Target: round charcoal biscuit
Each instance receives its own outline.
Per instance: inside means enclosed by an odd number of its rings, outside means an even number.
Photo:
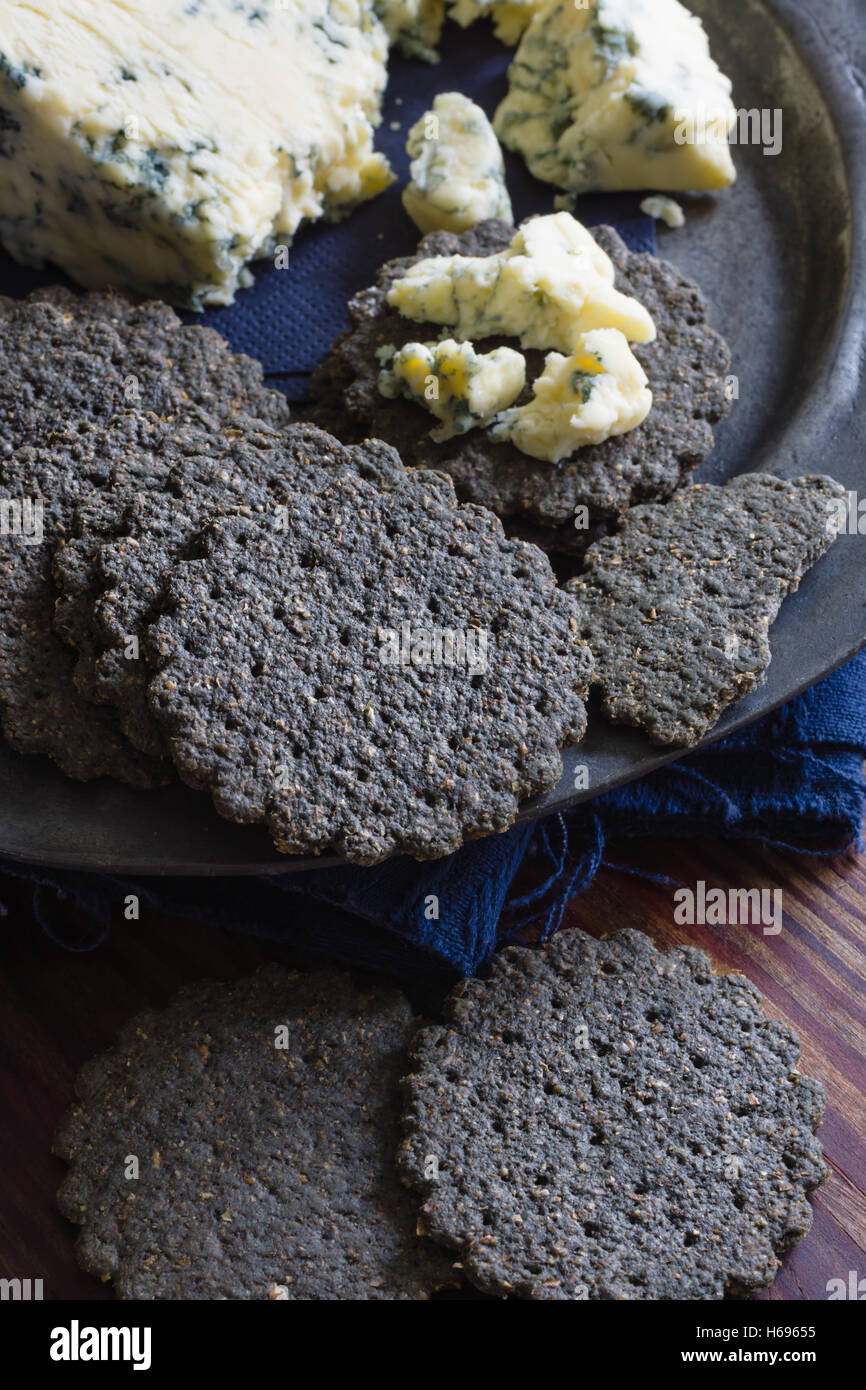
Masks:
[[[77,637],[76,685],[89,699],[114,705],[120,710],[122,727],[134,746],[151,755],[165,754],[165,740],[148,706],[147,690],[150,674],[143,659],[129,659],[131,638],[140,644],[162,593],[162,575],[188,554],[203,526],[223,512],[242,509],[251,514],[269,512],[300,488],[318,489],[336,472],[349,471],[386,488],[407,474],[395,450],[375,440],[346,448],[324,432],[307,424],[289,426],[277,434],[252,421],[235,423],[213,439],[208,453],[201,453],[204,441],[196,434],[196,448],[162,450],[158,457],[113,469],[108,484],[78,507],[79,536],[63,552],[84,555],[92,570],[89,633]]]
[[[450,478],[418,471],[387,490],[345,473],[321,491],[302,490],[291,501],[283,524],[241,516],[215,522],[206,533],[202,558],[179,564],[167,581],[169,609],[149,630],[149,658],[159,670],[150,687],[151,707],[168,736],[173,757],[185,781],[211,792],[219,813],[239,822],[265,821],[279,850],[289,853],[338,852],[353,862],[373,864],[395,851],[429,859],[455,851],[466,837],[506,830],[524,799],[556,783],[562,771],[560,748],[583,736],[591,653],[574,636],[578,611],[556,583],[548,559],[536,547],[506,540],[498,519],[478,507],[458,506]]]
[[[124,1299],[417,1299],[454,1280],[448,1257],[416,1235],[414,1203],[395,1175],[393,1157],[398,1141],[398,1082],[415,1024],[408,1001],[396,990],[380,986],[358,989],[347,976],[330,970],[300,976],[275,966],[231,984],[201,983],[180,993],[163,1011],[141,1014],[125,1026],[116,1048],[86,1065],[76,1082],[79,1101],[66,1115],[54,1139],[54,1151],[71,1165],[58,1197],[62,1213],[81,1227],[76,1250],[83,1269],[101,1279],[109,1278]],[[138,1177],[129,1177],[131,1155],[138,1160]]]
[[[441,325],[419,324],[403,317],[385,301],[389,288],[413,263],[432,255],[489,255],[504,249],[514,236],[514,228],[498,221],[483,222],[461,237],[438,231],[421,240],[417,255],[384,264],[376,285],[354,296],[349,307],[352,326],[337,342],[312,379],[309,418],[347,440],[374,434],[396,445],[407,465],[448,471],[462,499],[483,504],[504,518],[519,515],[547,527],[571,527],[578,507],[587,507],[591,518],[617,515],[635,502],[669,496],[714,447],[712,426],[729,411],[724,382],[731,358],[723,339],[708,325],[706,304],[698,287],[668,262],[629,251],[617,233],[609,227],[595,228],[593,235],[615,264],[617,289],[638,299],[651,313],[659,333],[654,342],[633,348],[648,375],[655,403],[644,423],[632,432],[580,450],[556,465],[535,461],[509,444],[494,442],[482,428],[437,445],[428,436],[434,420],[417,402],[383,397],[376,386],[381,366],[376,350],[390,344],[399,347],[410,341],[439,339],[446,330]],[[518,402],[531,398],[531,381],[541,372],[545,353],[528,351],[528,384]],[[480,341],[482,350],[514,342],[504,337]],[[556,532],[550,544],[558,549]]]
[[[54,428],[76,429],[81,422],[106,423],[119,411],[130,409],[162,418],[189,416],[200,410],[203,422],[226,419],[241,408],[277,427],[288,421],[289,409],[284,396],[263,386],[261,364],[231,351],[215,330],[184,326],[171,308],[158,302],[135,303],[114,292],[95,292],[78,295],[55,285],[18,300],[0,299],[0,458],[22,445],[40,445]]]
[[[593,544],[584,557],[584,571],[568,587],[584,606],[583,634],[594,651],[604,714],[614,722],[642,726],[655,743],[687,745],[701,739],[728,705],[764,682],[771,657],[768,632],[782,602],[835,539],[834,520],[846,495],[843,486],[824,476],[787,480],[764,474],[744,474],[722,487],[706,484],[683,489],[665,505],[643,505],[628,512],[618,533]]]
[[[783,1251],[804,1237],[812,1221],[806,1195],[827,1174],[813,1129],[821,1120],[824,1096],[818,1083],[797,1073],[799,1042],[786,1026],[763,1017],[758,990],[741,975],[716,976],[707,955],[691,947],[662,953],[640,932],[620,931],[600,941],[572,929],[542,949],[509,948],[495,957],[488,980],[464,980],[446,1003],[445,1025],[421,1029],[412,1048],[411,1073],[405,1080],[404,1141],[397,1160],[403,1178],[423,1196],[422,1229],[457,1253],[467,1275],[484,1291],[533,1299],[708,1300],[740,1295],[771,1283]]]
[[[283,398],[263,386],[259,364],[233,354],[213,330],[183,327],[174,312],[162,304],[135,304],[113,293],[77,295],[56,286],[19,300],[0,299],[0,493],[8,506],[41,507],[42,540],[32,543],[13,530],[0,538],[0,711],[6,736],[21,753],[48,753],[69,775],[85,780],[107,774],[140,787],[167,781],[171,769],[129,747],[111,710],[93,710],[78,692],[72,678],[74,659],[52,631],[54,613],[53,556],[71,537],[75,502],[106,480],[116,457],[149,445],[150,435],[181,433],[192,419],[208,436],[241,407],[254,409],[275,425],[284,423],[289,410]]]

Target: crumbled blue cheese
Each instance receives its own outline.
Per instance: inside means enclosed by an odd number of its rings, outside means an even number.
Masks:
[[[525,360],[519,352],[504,346],[487,353],[477,353],[471,343],[447,339],[437,343],[409,343],[393,354],[389,366],[380,373],[378,384],[381,394],[391,398],[404,396],[422,405],[444,423],[429,433],[433,441],[440,442],[488,422],[518,397],[525,383]]]
[[[582,7],[569,0],[547,0],[526,30],[508,74],[510,90],[496,112],[493,125],[503,144],[523,154],[534,176],[571,191],[659,188],[668,191],[707,191],[725,187],[736,178],[727,138],[736,120],[729,81],[711,58],[707,36],[699,20],[675,0],[590,0]]]
[[[435,96],[432,110],[426,112],[410,130],[407,142],[411,179],[402,196],[406,211],[421,231],[446,230],[460,234],[479,221],[490,218],[513,222],[511,205],[506,186],[502,151],[484,111],[465,96],[455,91]]]
[[[510,45],[516,44],[535,13],[541,8],[545,0],[455,0],[449,7],[449,16],[464,28],[469,26],[482,16],[492,18],[495,35],[504,43]]]
[[[228,0],[52,0],[51,4],[0,5],[0,241],[15,258],[27,264],[54,262],[85,286],[118,285],[192,307],[231,303],[237,287],[250,282],[248,262],[289,241],[303,220],[342,215],[392,181],[386,159],[373,151],[372,136],[386,79],[387,35],[369,0],[293,0],[289,6]]]
[[[374,8],[386,28],[390,40],[409,56],[417,57],[429,62],[439,62],[439,56],[436,50],[444,22],[445,0],[375,0]]]
[[[675,200],[663,195],[653,195],[643,199],[640,204],[640,210],[645,214],[657,220],[663,221],[669,228],[676,229],[685,225],[685,215],[682,208]]]
[[[648,342],[657,334],[650,314],[637,300],[614,289],[615,270],[611,260],[582,225],[566,212],[531,219],[522,225],[506,251],[486,257],[431,257],[416,263],[390,289],[387,301],[409,320],[449,325],[459,339],[470,340],[499,335],[517,337],[523,347],[572,352],[581,333],[597,328],[618,327],[630,341]]]
[[[532,458],[555,464],[579,448],[632,430],[643,421],[652,405],[652,396],[643,368],[634,356],[624,335],[615,329],[599,329],[582,335],[574,352],[567,357],[554,352],[547,355],[543,373],[533,382],[533,398],[527,404],[504,411],[489,432],[497,441],[508,441]]]

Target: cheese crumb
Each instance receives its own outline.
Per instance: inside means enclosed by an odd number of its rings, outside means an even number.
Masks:
[[[411,180],[403,192],[403,207],[423,233],[441,229],[459,234],[483,219],[498,218],[512,224],[513,214],[506,186],[502,151],[487,117],[481,108],[457,91],[437,94],[432,107],[410,129],[406,148],[411,160]]]
[[[543,4],[543,0],[457,0],[449,6],[449,16],[463,27],[468,27],[480,18],[489,16],[492,20],[496,36],[506,45],[513,45],[518,42],[522,33]]]
[[[615,270],[611,260],[585,228],[567,212],[533,218],[523,224],[505,251],[486,257],[445,256],[422,259],[391,286],[387,302],[412,321],[443,324],[452,328],[456,338],[470,341],[492,335],[515,336],[524,348],[552,349],[571,354],[582,333],[598,328],[618,328],[630,341],[649,342],[657,335],[651,315],[637,300],[614,289]]]
[[[447,339],[437,343],[409,343],[393,355],[390,366],[380,373],[378,383],[380,393],[391,398],[404,396],[422,405],[444,423],[429,433],[434,441],[441,442],[488,422],[518,397],[525,383],[525,360],[519,352],[504,346],[487,353],[477,353],[471,343]]]
[[[419,58],[430,63],[438,63],[440,59],[435,47],[441,35],[445,11],[445,0],[375,0],[374,8],[386,28],[389,38],[408,56]],[[403,104],[398,97],[396,104]]]
[[[685,215],[681,206],[674,200],[663,195],[654,195],[643,199],[640,205],[640,210],[654,219],[663,221],[669,228],[676,229],[685,225]]]
[[[543,373],[533,383],[533,398],[528,404],[502,412],[489,434],[496,440],[509,442],[528,455],[543,462],[556,463],[584,445],[596,444],[636,428],[648,414],[653,400],[643,368],[634,356],[624,335],[615,329],[601,329],[583,334],[573,355],[547,354]]]

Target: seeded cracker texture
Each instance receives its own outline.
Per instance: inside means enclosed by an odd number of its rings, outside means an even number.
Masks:
[[[168,734],[175,763],[189,785],[211,791],[218,812],[238,822],[266,822],[278,849],[288,853],[338,852],[354,863],[372,864],[397,851],[428,859],[452,853],[466,838],[504,830],[514,821],[520,801],[556,783],[561,773],[561,746],[579,741],[586,727],[583,698],[591,672],[591,655],[575,634],[580,609],[557,585],[546,556],[536,547],[506,540],[498,519],[481,509],[457,505],[451,481],[443,475],[416,472],[386,491],[359,477],[341,476],[320,492],[300,491],[288,508],[286,527],[242,516],[215,522],[206,533],[203,558],[180,564],[168,580],[169,609],[149,630],[149,658],[160,669],[149,688],[152,709]],[[405,622],[411,634],[462,633],[473,663],[441,648],[442,661],[416,647],[423,664],[390,662],[391,634],[400,639]],[[478,661],[486,633],[486,661]]]
[[[173,312],[160,304],[133,305],[116,294],[74,295],[56,286],[19,301],[0,299],[0,496],[7,503],[43,503],[43,537],[40,544],[25,544],[19,534],[0,537],[0,710],[7,739],[22,753],[47,753],[71,776],[85,780],[105,774],[144,788],[166,780],[170,769],[129,747],[112,712],[92,708],[78,693],[72,679],[74,657],[51,630],[56,593],[51,578],[52,555],[70,536],[76,500],[103,482],[114,459],[156,432],[170,437],[188,422],[213,433],[225,417],[248,401],[275,422],[286,415],[285,402],[262,387],[260,367],[248,359],[234,357],[212,330],[183,328]]]
[[[573,929],[540,950],[511,947],[494,958],[489,979],[462,981],[446,1003],[446,1025],[422,1029],[412,1047],[411,1073],[405,1080],[404,1142],[397,1158],[402,1177],[423,1196],[422,1228],[456,1252],[467,1275],[484,1291],[532,1299],[709,1300],[743,1294],[773,1281],[779,1254],[804,1237],[812,1221],[805,1194],[827,1175],[813,1131],[824,1111],[821,1086],[796,1072],[800,1044],[788,1027],[762,1017],[758,990],[741,975],[716,976],[705,953],[686,947],[661,954],[641,932],[620,931],[600,942]]]
[[[389,446],[372,441],[348,449],[311,425],[289,426],[277,433],[251,420],[235,423],[207,441],[196,434],[192,447],[130,458],[113,468],[105,487],[86,498],[75,513],[79,536],[64,549],[78,573],[88,568],[89,620],[83,632],[77,620],[84,606],[74,599],[58,617],[77,647],[76,684],[89,699],[112,704],[119,708],[123,730],[134,746],[154,756],[167,753],[165,739],[150,710],[146,696],[150,673],[144,659],[128,659],[130,638],[137,640],[139,652],[161,594],[163,573],[184,558],[204,525],[222,512],[242,508],[250,515],[273,512],[298,487],[319,488],[337,471],[348,470],[379,480],[406,476],[398,454]]]
[[[275,966],[234,984],[200,983],[179,994],[165,1010],[138,1015],[124,1028],[116,1048],[85,1065],[77,1080],[78,1103],[67,1113],[55,1137],[54,1151],[72,1166],[58,1194],[62,1214],[81,1226],[76,1252],[85,1271],[110,1279],[123,1299],[416,1299],[453,1280],[448,1257],[416,1236],[413,1200],[397,1179],[393,1159],[398,1140],[398,1084],[414,1025],[409,1003],[398,991],[380,986],[358,990],[347,976],[331,971],[298,976]],[[130,1155],[140,1162],[137,1181],[126,1177]]]
[[[833,543],[844,488],[826,476],[785,479],[756,473],[738,477],[724,487],[701,485],[680,491],[667,505],[640,506],[626,514],[619,533],[594,544],[585,555],[585,572],[567,586],[585,608],[581,631],[593,649],[604,714],[614,722],[638,725],[657,743],[686,745],[696,742],[715,724],[725,707],[764,682],[771,658],[768,631],[785,596],[796,590],[803,575]]]
[[[422,239],[416,255],[384,264],[375,286],[358,293],[349,303],[350,329],[338,339],[312,379],[309,418],[346,441],[372,434],[395,445],[407,465],[444,470],[452,476],[460,498],[486,506],[504,518],[519,516],[553,529],[551,545],[575,549],[574,508],[586,505],[591,519],[619,514],[635,502],[668,497],[713,448],[713,427],[729,410],[724,381],[731,360],[725,342],[708,324],[706,302],[697,286],[669,264],[650,255],[632,253],[610,227],[593,228],[593,235],[615,264],[617,289],[638,299],[652,315],[659,333],[655,341],[632,349],[648,376],[655,403],[643,424],[630,433],[581,449],[556,465],[537,462],[507,443],[496,443],[481,429],[438,445],[427,437],[433,420],[417,402],[383,397],[376,386],[381,365],[375,354],[383,345],[438,339],[448,330],[407,320],[385,302],[388,289],[414,263],[431,255],[491,255],[507,247],[515,230],[500,221],[486,221],[460,237],[440,231]],[[531,398],[531,382],[542,370],[545,353],[528,351],[526,390],[517,400],[521,405]],[[478,350],[514,343],[505,337],[479,340]]]

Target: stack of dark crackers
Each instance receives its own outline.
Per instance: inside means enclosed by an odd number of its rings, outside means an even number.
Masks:
[[[213,332],[182,327],[171,311],[98,294],[75,299],[60,291],[4,307],[2,360],[10,408],[3,424],[3,485],[7,496],[45,499],[43,543],[27,546],[19,534],[3,537],[4,731],[20,751],[49,753],[66,772],[83,779],[108,773],[139,786],[158,785],[177,766],[190,785],[210,790],[219,809],[238,821],[263,820],[289,853],[332,849],[365,864],[400,849],[424,857],[449,853],[467,837],[508,828],[522,800],[558,781],[561,747],[583,735],[591,658],[577,631],[577,604],[557,586],[547,557],[533,546],[507,539],[494,515],[458,504],[451,481],[439,474],[409,473],[392,447],[373,441],[349,448],[312,426],[288,424],[284,398],[263,388],[258,365],[232,354]],[[445,664],[386,663],[383,644],[407,627],[445,643]],[[552,689],[544,676],[552,661],[559,675]]]
[[[336,853],[364,865],[401,851],[422,859],[450,854],[470,837],[506,830],[523,801],[557,784],[562,750],[584,736],[586,692],[598,681],[604,714],[641,725],[658,741],[690,745],[712,727],[725,707],[763,679],[770,656],[765,633],[781,601],[834,538],[829,516],[843,492],[832,480],[742,477],[725,489],[683,485],[713,444],[712,426],[725,414],[728,355],[696,286],[655,257],[631,254],[611,228],[594,233],[615,264],[618,288],[639,297],[657,321],[658,339],[637,349],[654,391],[654,407],[642,426],[551,467],[478,433],[436,445],[422,407],[379,395],[377,348],[425,334],[386,306],[387,287],[420,255],[494,253],[508,244],[514,229],[489,221],[458,238],[440,232],[421,241],[418,256],[384,266],[377,285],[351,301],[352,325],[315,376],[309,422],[292,424],[284,398],[264,385],[259,364],[233,353],[212,330],[184,326],[166,306],[55,290],[0,304],[0,496],[21,523],[38,509],[39,538],[13,526],[0,535],[0,712],[5,736],[21,752],[47,754],[73,778],[111,776],[144,789],[180,776],[235,822],[263,822],[280,850],[290,854]],[[585,549],[575,581],[558,585],[547,552]]]

